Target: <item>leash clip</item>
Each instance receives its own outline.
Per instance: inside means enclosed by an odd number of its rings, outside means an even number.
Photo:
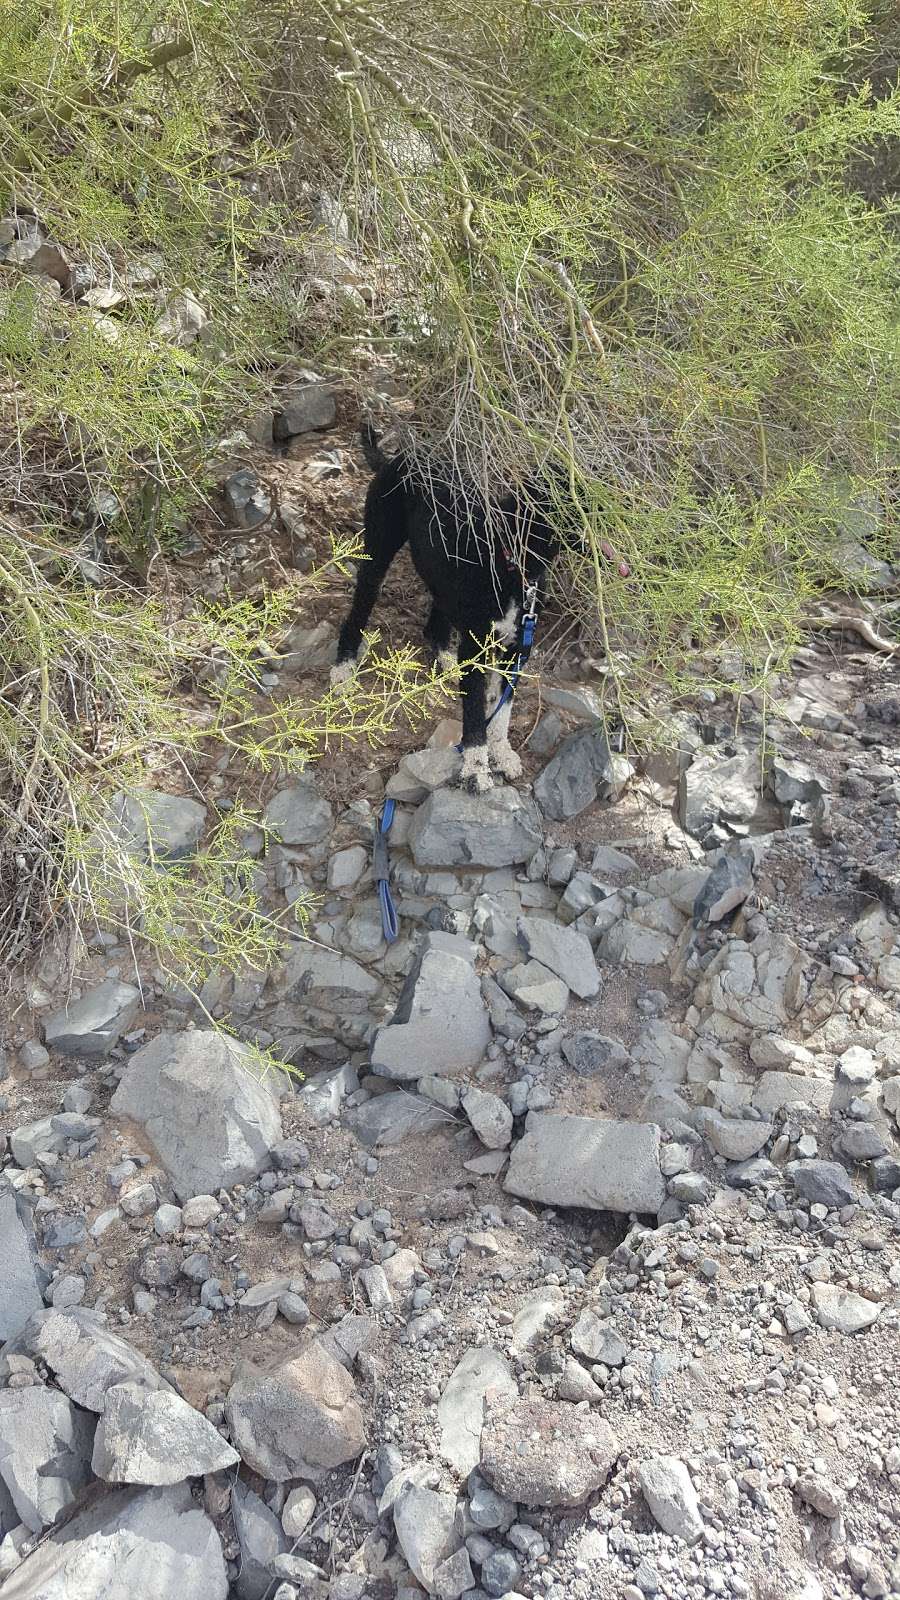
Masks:
[[[536,619],[537,615],[537,602],[538,588],[537,584],[530,584],[525,591],[523,607],[523,619]]]

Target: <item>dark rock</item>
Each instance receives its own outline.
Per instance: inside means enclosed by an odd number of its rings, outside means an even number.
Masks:
[[[90,1059],[101,1058],[108,1054],[134,1020],[141,1003],[140,991],[134,985],[107,979],[75,1001],[48,1017],[44,1025],[44,1038],[48,1046],[72,1057]]]
[[[312,382],[297,388],[283,398],[281,408],[274,413],[273,435],[276,442],[285,442],[298,435],[330,427],[336,419],[336,403],[332,389],[326,383]]]
[[[269,492],[253,469],[243,468],[230,475],[223,484],[222,491],[228,519],[236,527],[246,529],[257,527],[268,520],[272,511],[272,502]]]
[[[599,726],[578,731],[564,740],[559,750],[539,775],[534,784],[534,794],[545,816],[555,820],[562,820],[578,814],[599,799],[608,800],[618,798],[633,771],[626,759],[611,751],[605,727]]]
[[[856,1196],[853,1183],[845,1168],[838,1163],[815,1159],[791,1161],[786,1165],[785,1172],[791,1179],[798,1194],[809,1204],[821,1204],[831,1209],[837,1209],[854,1202]]]
[[[563,1041],[562,1052],[569,1065],[581,1076],[590,1076],[605,1069],[620,1070],[628,1067],[629,1055],[620,1041],[592,1030],[569,1034]]]

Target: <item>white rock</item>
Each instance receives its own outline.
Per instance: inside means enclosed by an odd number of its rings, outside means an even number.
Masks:
[[[672,1456],[656,1456],[641,1462],[636,1469],[638,1482],[652,1515],[663,1531],[693,1545],[703,1536],[704,1524],[700,1513],[698,1498],[687,1468],[683,1462]]]
[[[95,1474],[109,1482],[143,1484],[153,1486],[171,1485],[239,1464],[240,1456],[219,1434],[212,1423],[175,1393],[147,1391],[137,1384],[124,1384],[108,1388],[94,1441],[92,1466]]]
[[[481,1436],[488,1396],[494,1400],[518,1398],[518,1389],[507,1362],[500,1353],[488,1346],[478,1346],[466,1352],[457,1364],[446,1385],[438,1405],[441,1453],[463,1478],[479,1464]]]
[[[282,1512],[282,1525],[285,1533],[290,1540],[300,1539],[309,1525],[315,1513],[317,1503],[315,1495],[309,1485],[302,1485],[289,1494]]]
[[[852,1334],[864,1330],[876,1322],[881,1314],[882,1306],[836,1285],[825,1283],[814,1283],[812,1287],[812,1297],[820,1327],[846,1334]]]
[[[462,1095],[462,1106],[477,1136],[488,1149],[504,1149],[512,1142],[513,1118],[510,1109],[500,1097],[472,1086]]]

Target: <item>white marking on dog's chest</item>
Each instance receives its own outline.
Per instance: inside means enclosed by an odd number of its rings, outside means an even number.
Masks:
[[[509,644],[517,637],[520,607],[517,601],[511,600],[503,617],[493,624],[493,630],[496,638],[501,642]]]

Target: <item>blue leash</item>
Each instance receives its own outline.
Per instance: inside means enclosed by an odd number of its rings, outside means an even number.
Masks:
[[[507,679],[497,704],[486,721],[488,725],[506,704],[511,701],[532,649],[537,622],[537,616],[533,609],[523,616],[520,647],[515,666]]]
[[[398,936],[399,928],[396,910],[389,883],[390,869],[388,846],[388,837],[394,818],[396,803],[393,799],[386,799],[375,836],[373,854],[373,874],[381,907],[382,930],[387,944],[395,942]]]
[[[390,868],[388,837],[395,816],[396,802],[392,799],[386,799],[375,835],[373,851],[373,875],[380,903],[383,935],[388,944],[395,942],[400,932],[395,904],[390,889]],[[527,609],[522,617],[520,646],[515,665],[508,678],[495,708],[486,720],[489,724],[503,707],[509,703],[513,696],[532,649],[537,622],[536,605],[536,589],[530,588],[526,596]]]

